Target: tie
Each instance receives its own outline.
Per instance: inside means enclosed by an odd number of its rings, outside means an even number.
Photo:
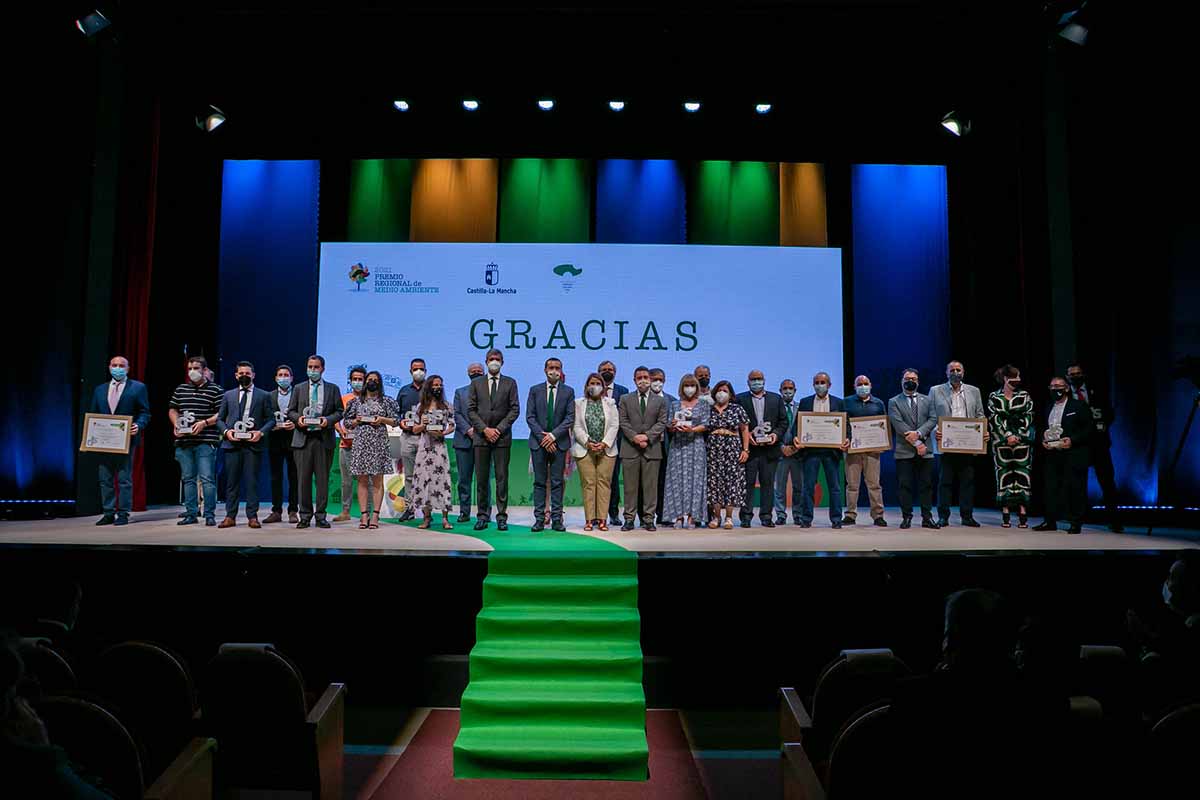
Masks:
[[[108,399],[111,413],[115,414],[118,401],[118,383],[114,381],[110,383],[110,390]]]
[[[910,398],[910,404],[912,416],[914,423],[916,422],[917,418],[917,404],[915,395]]]
[[[245,389],[242,391],[241,410],[242,408],[241,417],[243,420],[247,419],[249,412],[249,405],[250,391]]]
[[[547,415],[546,428],[547,432],[553,430],[553,424],[555,400],[555,388],[552,384],[549,389],[549,394]]]
[[[788,419],[789,427],[793,421],[793,409],[790,403],[785,406]]]
[[[316,406],[318,402],[318,386],[315,382],[311,384],[310,401],[310,405]]]
[[[643,416],[644,416],[646,409],[646,394],[640,394],[640,409]]]
[[[494,400],[496,395],[497,387],[497,377],[493,376],[491,379],[489,394],[489,399]]]

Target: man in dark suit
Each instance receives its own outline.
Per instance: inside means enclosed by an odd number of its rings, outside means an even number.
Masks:
[[[844,412],[844,405],[841,398],[830,394],[831,380],[827,372],[818,372],[813,379],[814,394],[799,400],[796,414],[785,438],[798,448],[797,456],[801,461],[803,473],[800,528],[810,528],[814,517],[814,494],[818,481],[818,470],[823,470],[829,495],[829,515],[833,529],[842,529],[843,454],[849,445],[849,438],[844,439],[841,450],[826,447],[810,448],[802,447],[798,435],[798,422],[800,412]]]
[[[1071,388],[1070,393],[1073,398],[1089,405],[1094,427],[1088,440],[1089,465],[1095,472],[1097,480],[1101,488],[1110,531],[1121,532],[1125,529],[1120,521],[1115,473],[1111,452],[1110,428],[1115,418],[1113,407],[1105,392],[1090,385],[1082,365],[1077,363],[1068,366],[1066,376]]]
[[[747,376],[749,391],[737,394],[737,401],[746,412],[751,431],[749,456],[745,464],[746,502],[740,509],[740,523],[742,528],[749,528],[753,517],[752,498],[756,480],[760,491],[760,524],[764,527],[775,527],[772,517],[775,478],[781,453],[780,440],[789,427],[785,406],[780,395],[765,390],[764,372],[754,368]],[[765,443],[756,443],[754,435],[755,428],[770,425],[770,432]]]
[[[315,513],[317,527],[327,529],[331,527],[327,515],[329,475],[334,455],[334,425],[343,418],[344,406],[339,386],[324,381],[325,359],[319,355],[312,355],[306,361],[308,380],[294,387],[288,411],[288,417],[296,427],[293,432],[292,445],[296,458],[300,493],[300,519],[297,529],[308,528]],[[309,426],[301,424],[301,417],[317,418],[317,424]],[[314,509],[313,485],[316,479],[316,505]]]
[[[657,524],[664,524],[662,513],[664,504],[665,488],[665,482],[670,446],[670,432],[668,429],[663,438],[663,456],[659,463],[658,486],[658,501]],[[671,405],[677,398],[665,390],[666,380],[665,370],[656,367],[650,369],[651,383],[651,392],[665,400],[670,414]],[[641,507],[641,502],[639,498],[639,514]]]
[[[276,388],[269,393],[269,410],[276,422],[268,437],[268,453],[270,465],[272,512],[263,520],[263,524],[282,523],[283,503],[283,483],[285,471],[288,483],[287,502],[288,521],[292,524],[298,523],[298,486],[296,462],[291,444],[295,425],[287,416],[292,394],[293,373],[289,365],[279,365],[275,372]]]
[[[263,437],[269,434],[275,424],[269,393],[254,386],[254,368],[250,361],[239,361],[234,376],[239,387],[225,392],[220,408],[217,427],[225,457],[226,495],[226,516],[218,528],[230,528],[236,525],[241,481],[244,473],[246,485],[246,514],[249,528],[262,528],[258,518],[258,484],[259,466],[264,444]]]
[[[894,451],[902,519],[899,528],[910,529],[912,524],[914,497],[920,505],[922,516],[922,528],[939,529],[932,516],[932,488],[934,468],[934,456],[930,444],[937,421],[933,413],[933,405],[928,396],[919,393],[919,372],[914,368],[907,368],[902,374],[902,392],[888,400],[888,414],[895,442]]]
[[[659,462],[662,458],[662,440],[667,424],[667,404],[664,398],[652,393],[649,369],[640,365],[634,372],[636,391],[624,395],[618,405],[619,425],[623,440],[620,453],[624,474],[624,521],[621,531],[632,531],[640,487],[642,502],[642,527],[648,531],[655,531],[655,515],[658,499],[657,487]]]
[[[604,382],[604,396],[612,399],[619,409],[620,399],[629,392],[628,388],[615,383],[616,370],[615,363],[607,359],[599,364],[597,370]],[[621,457],[615,459],[612,478],[609,509],[610,523],[615,526],[621,524],[620,509]],[[618,437],[617,441],[619,453],[622,437]]]
[[[1057,531],[1057,522],[1065,516],[1070,525],[1068,533],[1079,534],[1086,500],[1086,481],[1088,465],[1088,443],[1093,424],[1090,407],[1085,403],[1070,396],[1066,379],[1055,375],[1049,386],[1051,402],[1047,413],[1042,445],[1047,454],[1044,463],[1046,494],[1044,522],[1033,529],[1039,531]]]
[[[133,417],[129,452],[125,454],[97,453],[99,485],[103,514],[96,525],[127,525],[132,503],[132,457],[134,449],[141,443],[142,434],[151,419],[146,384],[128,378],[128,360],[123,356],[113,356],[109,363],[110,380],[95,387],[87,413],[111,415],[127,415]],[[114,494],[114,477],[118,486]]]
[[[472,500],[472,480],[474,473],[474,432],[467,417],[468,397],[471,382],[483,376],[484,368],[482,364],[475,362],[468,365],[468,384],[455,390],[453,401],[455,429],[453,443],[458,479],[457,491],[460,508],[458,522],[463,523],[470,521]],[[482,483],[485,501],[481,509],[486,517],[490,512],[490,487],[486,476]]]
[[[485,530],[489,524],[488,514],[487,481],[490,470],[495,469],[497,530],[507,531],[508,476],[512,434],[510,430],[520,411],[517,383],[513,378],[499,374],[503,365],[503,353],[497,349],[491,349],[486,356],[487,374],[471,383],[468,394],[468,421],[474,430],[475,471],[478,486],[477,495],[478,515],[474,530]]]
[[[575,414],[574,391],[562,382],[562,364],[560,359],[552,357],[545,361],[544,370],[548,380],[531,387],[526,406],[527,420],[530,431],[529,442],[533,471],[534,522],[531,529],[535,532],[543,530],[546,504],[546,483],[550,483],[551,524],[554,531],[565,531],[563,520],[563,494],[565,458],[568,447],[568,435],[574,423]]]

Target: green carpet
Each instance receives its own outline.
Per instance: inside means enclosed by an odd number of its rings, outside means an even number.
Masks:
[[[455,778],[581,779],[647,780],[648,762],[637,590],[637,554],[601,540],[576,534],[547,531],[535,534],[523,526],[511,526],[508,532],[459,530],[482,539],[495,548],[489,557],[475,647],[470,654],[470,680],[461,702],[461,728],[454,746]]]

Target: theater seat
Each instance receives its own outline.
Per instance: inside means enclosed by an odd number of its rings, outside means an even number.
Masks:
[[[1080,647],[1080,656],[1074,690],[1074,695],[1085,695],[1093,698],[1101,704],[1105,719],[1121,724],[1131,723],[1137,718],[1137,706],[1135,690],[1135,666],[1122,647],[1114,646],[1085,645]]]
[[[889,741],[888,715],[891,707],[886,703],[881,703],[854,715],[834,737],[829,757],[825,784],[829,798],[855,798],[879,795],[886,785],[888,777],[880,771]]]
[[[42,695],[57,695],[72,692],[77,688],[78,682],[74,671],[63,654],[53,647],[49,639],[42,637],[22,638],[17,645],[18,652],[25,666],[26,677],[36,682]]]
[[[142,765],[138,747],[129,730],[110,711],[95,703],[75,697],[43,697],[34,704],[35,710],[45,724],[50,742],[64,749],[72,762],[79,766],[81,775],[98,777],[104,788],[119,798],[140,798],[144,787]]]
[[[310,709],[307,704],[303,678],[293,662],[269,644],[224,644],[207,667],[201,683],[201,729],[218,741],[215,779],[219,792],[233,788],[311,791],[317,800],[338,800],[342,797],[344,684],[330,684]]]
[[[214,800],[214,758],[216,750],[215,739],[197,738],[189,741],[144,795],[144,800]]]

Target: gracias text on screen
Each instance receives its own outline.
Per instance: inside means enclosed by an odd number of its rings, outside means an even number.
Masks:
[[[664,338],[653,320],[629,329],[630,320],[606,320],[590,319],[579,325],[568,326],[563,320],[542,323],[536,331],[532,321],[521,319],[500,320],[483,318],[475,320],[470,326],[469,335],[472,346],[479,349],[498,347],[509,349],[571,350],[582,348],[588,350],[612,349],[617,350],[667,351],[685,352],[694,350],[698,347],[697,320],[684,320],[676,323],[673,337],[669,331]]]

